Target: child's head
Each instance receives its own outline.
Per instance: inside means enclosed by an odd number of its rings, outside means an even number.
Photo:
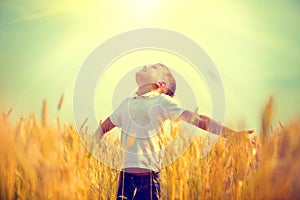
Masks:
[[[142,70],[138,71],[136,74],[136,81],[139,87],[140,87],[147,85],[152,84],[158,85],[156,86],[161,89],[161,92],[166,94],[170,96],[173,96],[175,92],[176,88],[176,82],[170,70],[164,65],[160,63],[155,64],[145,65]]]

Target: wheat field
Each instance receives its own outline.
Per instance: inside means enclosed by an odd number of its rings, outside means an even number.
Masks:
[[[193,199],[300,199],[300,120],[296,120],[284,125],[279,123],[278,128],[271,128],[270,121],[272,114],[272,101],[268,102],[262,117],[262,128],[258,135],[250,138],[246,135],[232,135],[226,138],[221,137],[207,157],[199,159],[199,147],[203,141],[199,139],[194,141],[187,151],[181,157],[161,171],[161,179],[162,199],[180,200]],[[44,101],[41,120],[34,115],[22,118],[16,123],[10,122],[10,113],[14,111],[3,112],[0,121],[0,158],[1,162],[0,169],[0,199],[106,199],[115,199],[118,182],[118,171],[104,165],[92,156],[82,143],[79,134],[84,134],[85,130],[76,131],[72,124],[63,124],[57,116],[56,120],[47,119],[47,103]],[[114,157],[116,152],[109,152],[110,159]],[[58,109],[62,106],[60,101]]]

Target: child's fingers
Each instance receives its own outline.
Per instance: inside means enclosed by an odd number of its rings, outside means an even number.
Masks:
[[[253,130],[246,130],[244,131],[240,131],[237,133],[242,134],[251,134],[255,131]]]

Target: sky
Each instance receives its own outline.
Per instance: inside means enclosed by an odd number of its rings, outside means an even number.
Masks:
[[[215,64],[222,79],[226,98],[226,110],[224,123],[236,129],[255,129],[259,134],[262,112],[268,100],[272,95],[274,102],[274,111],[273,122],[276,129],[279,120],[284,124],[300,116],[300,45],[300,1],[203,1],[153,0],[85,1],[81,0],[51,1],[43,1],[31,0],[21,3],[15,0],[1,0],[0,8],[0,111],[7,112],[12,108],[11,119],[15,120],[33,113],[40,116],[43,99],[47,99],[49,119],[54,121],[59,114],[65,123],[73,123],[72,97],[77,75],[86,59],[98,46],[115,35],[131,30],[143,28],[158,28],[172,30],[187,36],[203,48]],[[129,53],[120,57],[112,62],[107,72],[98,83],[95,93],[95,111],[98,119],[106,118],[121,100],[115,96],[122,81],[127,84],[131,92],[135,91],[134,70],[144,64],[161,62],[169,66],[175,71],[178,85],[178,97],[182,104],[189,109],[199,108],[198,113],[210,115],[212,106],[209,91],[205,84],[205,77],[196,77],[187,61],[174,54],[156,49],[148,50],[147,49]],[[62,93],[65,97],[62,108],[58,113],[57,106]],[[189,100],[185,94],[188,87],[196,95]]]

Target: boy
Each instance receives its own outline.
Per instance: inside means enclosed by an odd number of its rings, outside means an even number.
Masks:
[[[136,81],[138,86],[138,90],[136,96],[125,99],[121,104],[97,129],[96,134],[101,138],[109,131],[116,126],[122,128],[121,144],[124,154],[123,168],[120,174],[117,199],[159,199],[160,195],[159,170],[161,170],[163,153],[163,135],[162,128],[164,121],[168,119],[172,121],[183,120],[209,132],[220,135],[231,133],[252,133],[252,130],[237,132],[229,128],[224,126],[204,115],[197,115],[195,118],[193,112],[187,110],[183,110],[178,104],[173,96],[176,89],[176,82],[170,70],[164,64],[157,63],[157,64],[144,66],[141,70],[136,73]]]

